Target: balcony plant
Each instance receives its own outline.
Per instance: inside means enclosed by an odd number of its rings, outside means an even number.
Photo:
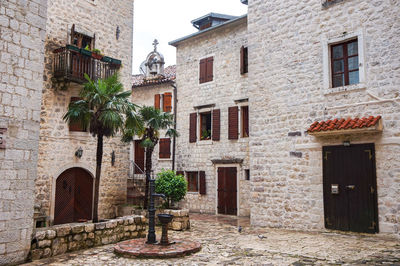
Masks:
[[[88,45],[83,49],[81,49],[81,54],[91,57],[92,56],[92,52],[89,47]]]
[[[101,52],[102,51],[96,48],[92,50],[92,57],[96,59],[100,60],[104,57],[103,56]]]

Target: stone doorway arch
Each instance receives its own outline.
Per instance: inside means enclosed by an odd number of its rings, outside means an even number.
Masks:
[[[94,180],[91,174],[84,169],[78,167],[74,167],[66,170],[59,175],[56,181],[55,193],[54,224],[59,224],[83,221],[84,220],[92,220],[93,200],[93,186]]]

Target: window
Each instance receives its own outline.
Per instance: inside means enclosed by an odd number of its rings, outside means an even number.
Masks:
[[[171,142],[170,138],[161,138],[159,141],[159,158],[162,159],[170,159],[171,155],[171,151],[170,146],[171,146]]]
[[[248,48],[243,46],[242,45],[240,52],[240,72],[242,75],[246,73],[248,73]]]
[[[172,94],[171,92],[167,92],[163,94],[155,94],[154,99],[154,106],[155,108],[160,110],[161,108],[163,111],[164,112],[171,112],[172,110]]]
[[[79,32],[75,31],[75,24],[74,24],[71,29],[71,44],[72,44],[80,48],[84,48],[87,46],[88,46],[90,50],[94,49],[95,36],[92,37]]]
[[[240,110],[241,116],[241,136],[242,138],[249,137],[249,110],[248,106],[241,106]]]
[[[250,169],[245,169],[245,180],[250,180]]]
[[[332,87],[337,87],[359,83],[359,68],[358,45],[358,41],[357,39],[334,45],[331,46],[331,63],[332,83]]]
[[[202,83],[208,82],[213,80],[213,57],[209,57],[200,60],[200,68],[199,81],[200,85]]]
[[[86,128],[85,128],[78,122],[73,122],[75,123],[70,122],[69,125],[69,131],[74,132],[86,132]],[[71,97],[70,102],[70,104],[82,99],[79,97]]]
[[[188,186],[188,192],[198,192],[198,173],[197,171],[195,172],[186,172],[187,176]]]
[[[207,140],[211,139],[211,112],[208,112],[204,113],[200,113],[200,140]]]

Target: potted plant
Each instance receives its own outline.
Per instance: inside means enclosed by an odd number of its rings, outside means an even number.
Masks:
[[[103,56],[101,60],[104,62],[112,63],[110,62],[112,62],[112,58],[107,56]]]
[[[211,139],[211,130],[203,130],[201,134],[201,140],[207,140]]]
[[[66,46],[67,51],[68,50],[72,50],[73,51],[80,52],[80,48],[74,45],[68,44]]]
[[[81,54],[91,57],[89,56],[92,56],[92,52],[89,47],[88,45],[83,49],[81,49]]]
[[[96,48],[92,50],[92,57],[96,59],[101,60],[103,56],[101,53],[101,50],[100,50]]]
[[[166,197],[165,203],[163,205],[164,208],[169,209],[174,202],[178,202],[183,199],[186,194],[187,190],[187,182],[185,178],[181,175],[177,175],[175,171],[171,170],[165,170],[163,169],[157,176],[155,183],[155,189],[156,193],[160,193],[165,195]]]

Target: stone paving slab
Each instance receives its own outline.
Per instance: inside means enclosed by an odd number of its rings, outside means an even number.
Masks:
[[[248,219],[222,216],[198,215],[191,215],[192,230],[182,232],[170,232],[170,240],[177,239],[187,239],[200,242],[202,246],[201,251],[186,257],[169,259],[133,259],[117,257],[113,252],[114,245],[109,245],[78,252],[71,253],[48,259],[36,261],[27,265],[359,265],[363,264],[372,265],[400,265],[400,240],[391,236],[379,234],[375,235],[334,232],[304,232],[276,229],[250,227]],[[239,224],[242,228],[242,233],[237,232]],[[161,236],[158,230],[156,236]]]

